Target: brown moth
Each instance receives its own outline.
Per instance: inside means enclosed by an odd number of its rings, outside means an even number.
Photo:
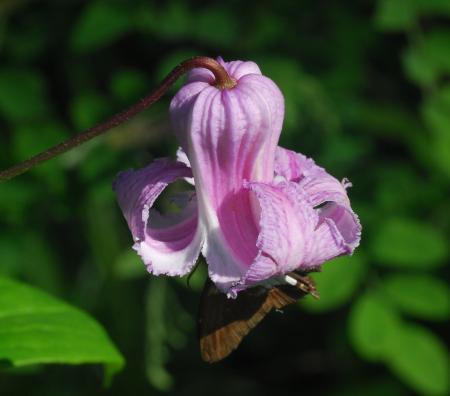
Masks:
[[[270,311],[280,309],[298,300],[308,294],[318,298],[318,294],[311,278],[302,273],[296,271],[288,274],[283,279],[285,283],[272,286],[257,286],[241,291],[236,299],[231,299],[217,289],[211,280],[207,279],[201,297],[198,320],[198,329],[201,355],[203,360],[210,363],[218,362],[226,357],[237,348],[243,339]]]

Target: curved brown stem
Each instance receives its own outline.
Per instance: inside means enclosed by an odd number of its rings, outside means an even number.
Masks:
[[[38,154],[27,160],[0,172],[0,182],[11,179],[25,172],[33,167],[82,144],[92,139],[125,122],[135,115],[149,107],[159,99],[176,80],[186,72],[194,68],[204,68],[208,69],[214,74],[215,80],[215,86],[220,89],[228,89],[234,87],[236,83],[218,62],[211,58],[198,56],[186,60],[182,62],[172,70],[155,90],[127,109],[113,116],[109,119],[79,134],[74,136],[63,142],[54,146],[47,150]]]

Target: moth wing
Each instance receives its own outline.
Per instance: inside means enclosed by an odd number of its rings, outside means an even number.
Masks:
[[[210,363],[219,361],[226,357],[237,348],[245,336],[273,309],[280,309],[298,300],[307,293],[294,286],[286,285],[275,286],[269,289],[262,286],[255,287],[242,291],[236,299],[230,299],[216,288],[214,284],[208,279],[205,284],[201,298],[198,322],[201,355],[203,360]]]

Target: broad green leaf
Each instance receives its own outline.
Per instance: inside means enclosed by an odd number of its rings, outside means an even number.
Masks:
[[[433,269],[443,264],[449,253],[449,247],[446,239],[443,234],[429,224],[406,218],[390,218],[379,226],[370,246],[375,257],[379,265],[403,268]]]
[[[363,277],[366,269],[366,263],[364,258],[359,252],[352,256],[343,256],[333,260],[323,266],[321,272],[310,274],[316,283],[321,298],[317,300],[309,296],[304,299],[300,300],[300,304],[309,311],[314,312],[322,312],[336,308],[342,305],[348,301],[354,293]]]
[[[78,51],[89,51],[109,44],[122,36],[130,30],[133,22],[128,11],[129,7],[119,7],[111,2],[103,1],[93,1],[88,3],[86,7],[80,16],[75,26],[72,36],[72,47]]]
[[[45,82],[41,75],[32,70],[13,68],[0,68],[0,115],[12,122],[17,123],[27,121],[33,121],[45,119],[49,113],[49,107],[47,99]]]
[[[61,301],[37,289],[6,278],[0,277],[0,360],[8,361],[12,366],[17,367],[28,365],[49,363],[68,364],[101,364],[105,366],[107,380],[124,366],[124,361],[104,330],[98,323],[84,312]]]
[[[375,361],[379,361],[385,358],[396,339],[401,325],[400,319],[396,311],[384,300],[378,295],[373,292],[369,292],[359,298],[352,307],[349,319],[349,335],[351,343],[357,352],[363,357],[369,360]]]
[[[398,308],[406,313],[420,318],[437,320],[442,319],[447,319],[450,314],[450,292],[446,283],[434,277],[425,274],[421,275],[397,274],[399,275],[392,275],[383,281],[383,287],[387,295],[390,299]]]
[[[396,342],[391,347],[388,358],[386,362],[393,372],[406,383],[421,394],[441,396],[447,395],[450,390],[449,381],[449,377],[450,367],[445,345],[432,333],[428,330],[417,325],[403,325]]]

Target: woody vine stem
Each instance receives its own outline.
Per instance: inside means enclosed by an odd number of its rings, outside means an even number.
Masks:
[[[65,141],[54,146],[47,150],[36,155],[29,159],[0,172],[0,182],[9,180],[50,159],[82,144],[102,134],[127,121],[132,117],[149,107],[162,97],[162,96],[173,83],[186,72],[194,68],[205,68],[211,71],[215,78],[215,86],[220,89],[228,89],[233,87],[237,84],[228,74],[224,68],[215,60],[211,58],[198,56],[183,61],[170,72],[155,90],[127,109],[113,116],[109,119],[74,136]]]

